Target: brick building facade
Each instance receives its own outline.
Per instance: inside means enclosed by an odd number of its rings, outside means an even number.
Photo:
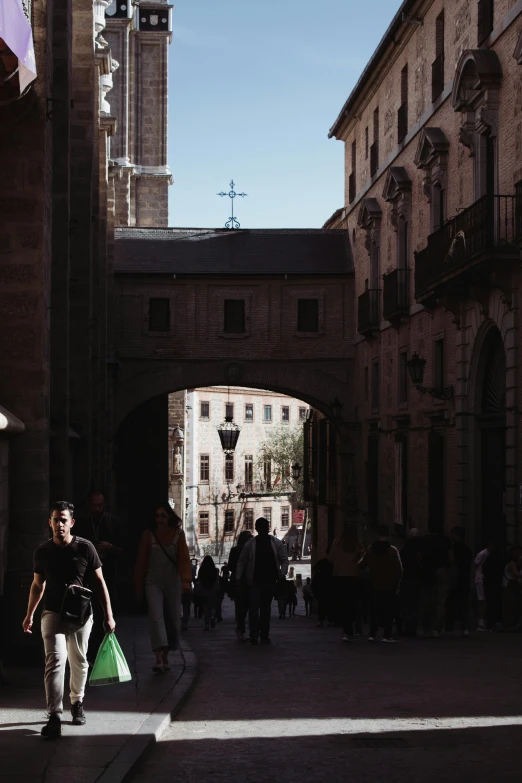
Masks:
[[[358,497],[363,523],[393,523],[400,534],[412,526],[434,531],[464,524],[475,547],[490,535],[504,542],[520,540],[520,371],[518,359],[522,168],[522,3],[509,0],[404,1],[329,133],[345,144],[345,206],[327,222],[327,227],[347,229],[353,245],[357,305],[355,403],[361,425],[358,470]],[[408,371],[425,369],[414,387]]]
[[[12,92],[13,79],[4,81],[17,64],[4,42],[0,54],[0,172],[2,187],[0,210],[0,311],[2,315],[1,341],[0,434],[0,563],[9,551],[7,579],[0,565],[0,597],[5,585],[19,644],[31,643],[18,632],[31,576],[33,550],[46,534],[49,498],[67,497],[82,505],[91,486],[108,491],[113,473],[113,388],[117,375],[113,341],[113,267],[114,225],[167,225],[167,188],[172,178],[166,164],[166,51],[171,35],[171,7],[163,0],[135,4],[119,0],[24,0],[23,6],[33,31],[37,78],[22,95]]]

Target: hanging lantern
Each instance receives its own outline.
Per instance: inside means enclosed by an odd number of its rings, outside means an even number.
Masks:
[[[299,481],[302,469],[300,464],[297,461],[296,463],[292,465],[292,476],[295,482]]]
[[[424,371],[426,360],[422,358],[415,352],[407,362],[407,365],[412,383],[416,386],[422,385],[424,376]]]
[[[221,444],[222,449],[225,454],[232,454],[235,450],[240,433],[240,429],[238,425],[234,423],[232,417],[226,415],[224,423],[218,426],[217,429]]]

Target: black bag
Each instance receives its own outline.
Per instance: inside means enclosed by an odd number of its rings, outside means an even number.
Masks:
[[[91,598],[92,600],[92,590],[75,584],[71,584],[66,588],[61,606],[60,615],[66,622],[80,626],[84,625],[91,615],[92,611]]]

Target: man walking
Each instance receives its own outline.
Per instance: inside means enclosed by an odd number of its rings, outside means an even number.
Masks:
[[[384,630],[382,642],[395,642],[392,636],[392,630],[396,601],[396,594],[402,575],[402,567],[398,550],[388,542],[389,530],[388,525],[378,525],[378,532],[379,538],[368,548],[361,565],[368,567],[372,591],[369,641],[374,642],[376,637],[378,628],[381,624]]]
[[[257,646],[259,639],[263,645],[271,642],[269,635],[270,630],[271,606],[278,580],[285,579],[288,569],[288,556],[285,544],[269,534],[269,521],[261,516],[256,520],[255,527],[258,535],[246,543],[241,553],[236,570],[236,581],[240,582],[244,573],[249,590],[249,615],[250,643]]]
[[[57,501],[51,505],[49,523],[53,537],[37,548],[34,555],[34,576],[30,591],[27,613],[23,621],[23,632],[31,633],[35,611],[45,593],[41,625],[45,654],[45,685],[48,714],[48,722],[41,732],[43,737],[52,738],[61,736],[61,716],[63,712],[63,700],[65,667],[68,660],[70,668],[70,693],[72,720],[73,725],[83,725],[86,721],[83,705],[84,692],[88,673],[87,649],[93,621],[91,608],[87,599],[83,599],[83,617],[74,623],[66,613],[70,584],[84,588],[94,574],[94,586],[105,616],[105,628],[108,633],[114,631],[115,625],[109,596],[102,572],[101,561],[92,543],[72,534],[74,506],[66,501]]]

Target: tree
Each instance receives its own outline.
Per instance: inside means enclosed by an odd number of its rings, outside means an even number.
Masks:
[[[281,425],[276,428],[270,429],[259,450],[258,463],[258,470],[266,485],[265,470],[265,465],[270,464],[272,490],[283,493],[294,492],[298,503],[302,503],[303,497],[302,482],[296,482],[292,475],[292,465],[299,463],[302,467],[304,460],[304,433],[302,425],[289,426]]]

